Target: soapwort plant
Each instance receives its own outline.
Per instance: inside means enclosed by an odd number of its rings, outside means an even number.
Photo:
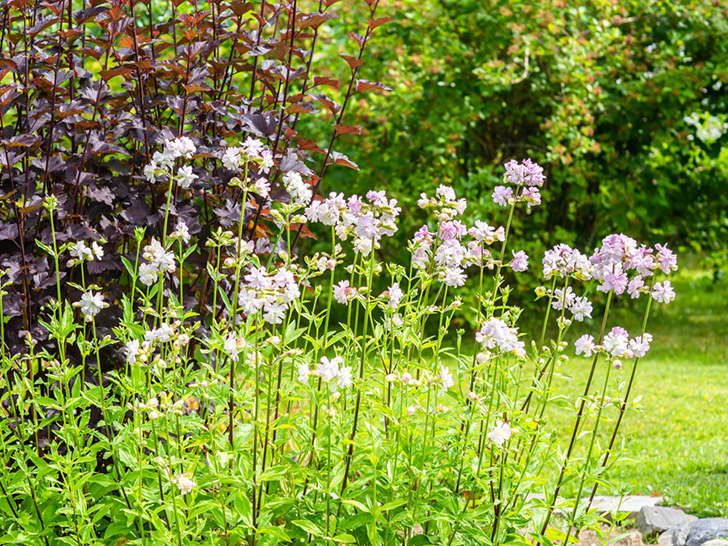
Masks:
[[[183,222],[168,223],[172,195],[195,180],[186,162],[195,151],[191,139],[170,139],[144,171],[150,183],[166,185],[167,203],[161,237],[135,230],[133,260],[123,259],[127,280],[117,297],[88,282],[85,267],[102,256],[101,248],[81,241],[43,246],[56,265],[58,296],[47,303],[43,323],[53,344],[50,349],[26,335],[27,352],[11,354],[2,343],[0,446],[0,524],[8,544],[380,544],[548,544],[569,542],[577,529],[597,524],[591,501],[621,452],[617,439],[625,415],[634,408],[633,389],[640,360],[647,356],[652,338],[646,329],[651,305],[670,303],[676,297],[667,276],[678,268],[675,256],[666,246],[647,247],[622,234],[609,235],[589,254],[560,244],[546,252],[538,266],[511,238],[522,209],[540,205],[543,169],[529,160],[507,162],[504,184],[495,189],[492,199],[506,210],[504,225],[466,221],[467,203],[446,185],[418,201],[430,219],[410,238],[410,264],[386,263],[379,252],[398,228],[399,204],[380,190],[362,196],[315,196],[316,181],[291,170],[280,179],[287,198],[270,200],[271,151],[254,138],[220,152],[216,159],[235,172],[242,203],[264,200],[276,227],[263,245],[246,239],[244,211],[233,230],[217,229],[206,241],[213,310],[202,317],[183,299],[184,287],[198,266],[187,262],[198,241]],[[535,288],[535,306],[544,311],[543,324],[532,336],[519,328],[521,309],[510,303],[509,270],[522,271],[541,266],[545,285]],[[569,437],[559,437],[550,425],[547,408],[563,401],[563,369],[576,364],[590,367],[582,396],[568,402],[573,424]],[[330,250],[298,258],[295,245],[302,226],[316,224],[330,237]],[[644,316],[640,332],[630,332],[613,323],[613,309],[625,298],[641,300]],[[100,336],[95,324],[110,303],[122,307],[113,334]],[[61,297],[61,262],[72,260],[81,277],[67,281],[70,300]],[[457,291],[468,282],[477,287],[473,305],[466,308]],[[458,330],[456,320],[462,313],[474,316],[475,331]],[[44,202],[48,222],[53,228],[58,204],[51,195]],[[569,330],[576,321],[596,328],[575,340]],[[573,498],[562,495],[568,482]]]

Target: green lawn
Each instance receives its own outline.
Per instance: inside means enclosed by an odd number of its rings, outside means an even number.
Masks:
[[[642,397],[643,414],[632,412],[627,415],[621,434],[629,443],[629,460],[622,460],[613,473],[614,481],[631,488],[633,493],[646,495],[657,493],[666,498],[666,504],[680,506],[700,516],[728,515],[728,283],[724,280],[715,282],[707,271],[690,270],[682,272],[672,280],[678,298],[669,306],[658,305],[646,330],[654,335],[653,350],[640,363],[634,394]],[[584,359],[572,359],[563,371],[566,380],[561,382],[572,394],[572,399],[583,390],[589,366]],[[568,439],[573,416],[557,409],[550,416],[554,425],[563,430],[561,437]],[[625,325],[633,336],[639,333],[639,318],[625,314],[610,321],[610,326]],[[627,380],[631,363],[618,375]],[[602,379],[597,375],[595,384],[601,389]],[[601,489],[600,494],[614,493]]]

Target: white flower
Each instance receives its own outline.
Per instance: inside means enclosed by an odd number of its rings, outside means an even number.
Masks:
[[[502,319],[492,318],[484,323],[480,330],[476,334],[476,342],[483,344],[484,348],[492,349],[497,347],[503,352],[511,352],[519,356],[523,356],[525,349],[525,343],[518,340],[518,331],[514,328],[509,328]]]
[[[587,334],[583,334],[575,343],[575,351],[578,356],[582,354],[586,357],[589,357],[593,355],[596,350],[596,347],[594,343],[594,337]]]
[[[157,239],[153,239],[149,245],[145,246],[143,256],[157,272],[174,272],[176,268],[174,254],[171,252],[167,252]]]
[[[124,345],[126,360],[127,364],[131,365],[135,365],[140,351],[140,344],[138,340],[134,339],[134,340],[129,341]]]
[[[571,307],[575,300],[576,296],[573,292],[573,290],[569,285],[566,289],[566,293],[564,295],[564,289],[558,289],[554,290],[554,296],[552,300],[552,308],[561,311],[565,303],[567,309]]]
[[[501,421],[497,421],[497,423],[493,430],[487,434],[488,439],[490,439],[495,445],[501,446],[508,440],[509,440],[513,432],[511,428],[508,423]]]
[[[233,362],[239,362],[239,352],[241,348],[242,344],[240,340],[232,333],[227,336],[224,345],[224,350],[230,357]]]
[[[151,183],[156,183],[157,169],[158,169],[154,162],[152,162],[144,167],[144,175],[147,180]]]
[[[342,357],[336,357],[331,360],[329,360],[326,356],[322,357],[320,362],[317,366],[317,371],[322,380],[327,383],[336,378],[339,372],[339,364],[343,361]]]
[[[224,151],[222,158],[222,162],[224,167],[229,170],[238,170],[242,161],[242,152],[241,148],[235,147],[229,147]]]
[[[181,494],[185,495],[191,492],[193,488],[197,486],[196,482],[188,478],[186,474],[179,474],[174,480],[174,482],[178,487]]]
[[[285,318],[285,314],[287,310],[287,306],[285,304],[274,303],[270,304],[266,304],[264,310],[263,317],[264,321],[270,324],[281,324]]]
[[[98,314],[101,309],[108,307],[108,303],[104,302],[103,296],[101,293],[87,292],[82,295],[80,302],[73,304],[79,307],[87,322],[90,322],[94,316]]]
[[[269,196],[270,192],[270,185],[268,181],[263,178],[259,178],[252,187],[251,190],[265,199]]]
[[[246,156],[252,159],[259,157],[262,153],[265,147],[263,143],[259,140],[251,137],[248,137],[242,145],[242,149]]]
[[[456,288],[464,285],[467,279],[466,275],[461,268],[457,267],[446,267],[440,274],[441,279],[443,283],[450,287]]]
[[[92,244],[91,250],[93,254],[94,259],[99,260],[101,260],[104,254],[103,248],[96,242],[94,241]]]
[[[158,271],[150,264],[145,264],[140,265],[139,272],[139,279],[144,285],[149,286],[155,283],[158,279]]]
[[[639,336],[634,339],[629,341],[629,349],[633,352],[634,356],[640,358],[645,356],[650,349],[650,345],[652,341],[652,335],[646,333],[642,336]]]
[[[441,386],[440,394],[442,394],[455,384],[453,376],[450,372],[446,367],[442,366],[440,372],[439,378],[442,383],[442,388]]]
[[[665,303],[666,304],[672,302],[675,298],[675,293],[669,280],[667,280],[662,283],[659,282],[654,285],[652,295],[653,299],[661,303]]]
[[[308,205],[312,198],[312,192],[310,188],[303,180],[300,174],[296,172],[289,172],[284,174],[282,181],[284,187],[289,194],[291,205],[306,206]]]
[[[340,367],[337,377],[337,387],[344,388],[352,386],[352,366]]]
[[[85,261],[89,261],[93,260],[94,256],[94,251],[86,245],[85,241],[79,241],[71,247],[69,253],[74,258],[67,263],[69,267],[73,266],[75,263],[79,263]],[[101,251],[101,255],[103,255],[103,251]],[[98,246],[96,242],[94,245]]]
[[[196,150],[196,147],[190,138],[184,136],[182,137],[165,141],[165,148],[164,155],[175,159],[183,156],[189,159]]]
[[[262,153],[260,159],[262,164],[261,167],[262,172],[266,173],[270,172],[271,168],[273,167],[274,163],[273,155],[271,151],[266,148]]]
[[[298,367],[298,379],[302,384],[307,385],[310,375],[310,371],[309,367],[307,363],[301,363]]]
[[[191,236],[187,226],[184,222],[180,220],[176,225],[174,230],[171,235],[172,237],[177,238],[181,240],[186,244],[190,242]]]
[[[359,238],[359,237],[354,240],[354,244],[353,248],[354,252],[360,254],[365,257],[369,255],[373,248],[373,243],[372,239],[366,238]]]
[[[593,309],[591,302],[585,297],[576,297],[573,302],[570,309],[574,319],[581,322],[586,318],[591,318],[591,314]]]
[[[191,166],[184,166],[179,169],[177,173],[177,182],[178,186],[184,189],[189,188],[193,181],[199,178],[193,172]]]
[[[456,194],[453,188],[444,185],[440,185],[436,191],[436,195],[443,198],[445,202],[454,202],[456,199]]]
[[[169,342],[174,334],[174,328],[168,324],[164,323],[158,328],[145,332],[145,341],[152,343],[156,341],[163,343]]]
[[[607,352],[616,357],[624,357],[629,349],[628,345],[629,339],[627,332],[623,328],[615,327],[605,336],[602,345]]]

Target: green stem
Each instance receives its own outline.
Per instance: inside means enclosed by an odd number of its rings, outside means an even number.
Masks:
[[[541,536],[545,534],[558,498],[558,494],[560,491],[576,440],[587,398],[594,374],[599,355],[597,352],[594,356],[586,386],[583,394],[568,448],[560,472],[552,500],[548,508],[546,517],[541,530]],[[602,343],[609,313],[610,306],[613,294],[612,289],[609,292],[603,319],[598,344]],[[540,539],[537,539],[537,546],[540,545]]]

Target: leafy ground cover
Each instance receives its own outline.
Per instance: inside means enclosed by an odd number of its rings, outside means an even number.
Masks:
[[[728,515],[728,338],[728,281],[713,279],[712,273],[698,268],[685,268],[674,280],[677,297],[673,305],[659,309],[651,318],[648,329],[654,336],[654,348],[639,366],[636,395],[642,395],[641,403],[644,413],[628,415],[620,434],[628,442],[630,458],[621,461],[614,469],[614,482],[622,484],[636,494],[659,494],[666,499],[666,504],[680,506],[699,516]],[[572,379],[569,385],[573,399],[582,391],[588,374],[588,365],[584,359],[573,359],[564,367],[564,374]],[[550,416],[557,427],[564,427],[562,437],[568,438],[567,414],[556,411]],[[615,319],[632,331],[640,326],[626,316]],[[606,431],[599,439],[603,443],[608,440]],[[601,494],[618,492],[601,489]],[[629,369],[621,372],[625,381]]]

